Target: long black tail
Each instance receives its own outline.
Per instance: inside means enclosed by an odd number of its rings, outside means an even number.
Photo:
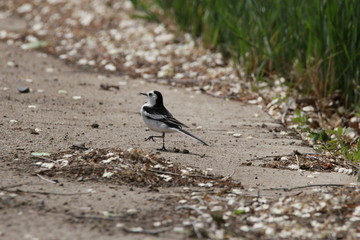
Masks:
[[[183,129],[177,128],[176,129],[177,131],[183,134],[191,137],[195,139],[203,144],[207,146],[209,146],[207,143],[195,136]]]

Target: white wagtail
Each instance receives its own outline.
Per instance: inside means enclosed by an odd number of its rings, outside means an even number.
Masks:
[[[163,138],[163,146],[161,150],[166,150],[164,142],[165,137],[165,133],[178,132],[186,135],[191,137],[208,146],[208,144],[202,140],[186,131],[181,127],[187,127],[186,125],[180,122],[176,119],[173,116],[165,107],[163,103],[163,99],[162,94],[158,91],[150,91],[147,93],[139,93],[148,97],[148,101],[142,106],[140,112],[146,125],[152,130],[158,132],[162,133],[162,136],[151,136],[145,139],[145,141],[151,140],[155,141],[154,138]]]

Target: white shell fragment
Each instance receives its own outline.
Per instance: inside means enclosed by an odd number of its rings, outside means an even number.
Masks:
[[[109,71],[116,71],[116,69],[115,65],[111,64],[113,63],[108,63],[110,64],[105,65],[105,69]]]

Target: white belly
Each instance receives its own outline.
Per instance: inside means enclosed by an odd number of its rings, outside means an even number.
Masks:
[[[164,133],[162,132],[168,133],[172,132],[176,132],[176,130],[170,129],[169,129],[167,125],[159,121],[154,120],[146,118],[147,117],[143,116],[143,119],[145,123],[148,127],[150,129],[154,131]]]

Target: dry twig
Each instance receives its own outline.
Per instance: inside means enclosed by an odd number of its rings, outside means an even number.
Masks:
[[[279,190],[290,191],[298,189],[306,188],[317,187],[343,187],[348,185],[342,184],[311,184],[309,185],[305,185],[299,186],[288,188],[274,188],[262,189],[265,190]]]
[[[169,231],[173,229],[173,228],[171,225],[170,227],[166,227],[154,229],[148,229],[138,230],[140,229],[133,230],[132,228],[128,228],[124,227],[123,230],[130,233],[138,233],[145,234],[156,235],[160,233]]]
[[[188,209],[196,211],[198,214],[203,215],[204,213],[204,212],[192,205],[184,205],[180,206],[177,206],[175,209],[176,211],[182,209]]]
[[[58,183],[57,182],[50,179],[48,179],[43,176],[39,174],[36,174],[36,176],[37,176],[41,179],[47,182],[54,184]]]
[[[0,190],[12,193],[24,193],[31,194],[48,195],[52,195],[69,196],[78,195],[89,194],[88,192],[84,193],[85,192],[79,193],[63,193],[47,192],[33,191],[29,191],[19,190],[21,189],[14,190],[0,189]]]
[[[33,183],[30,182],[28,183],[17,184],[1,187],[0,186],[0,190],[2,190],[6,191],[6,189],[11,188],[18,187],[26,185],[29,185]]]
[[[149,169],[148,171],[161,174],[165,174],[174,176],[178,176],[182,177],[185,176],[177,173],[170,172],[158,170],[153,169]],[[191,177],[203,178],[208,179],[215,180],[219,180],[223,178],[221,177],[216,177],[201,175],[186,175],[186,176]]]

